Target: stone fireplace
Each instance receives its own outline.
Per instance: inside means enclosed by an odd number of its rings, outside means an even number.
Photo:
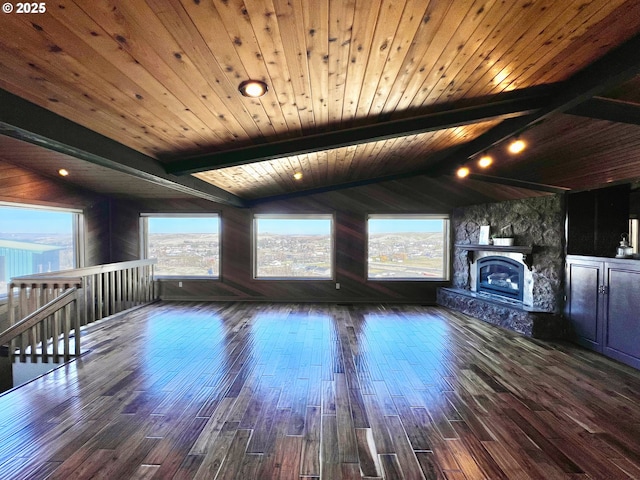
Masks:
[[[558,338],[564,336],[566,329],[561,317],[563,293],[562,281],[564,264],[564,216],[563,197],[559,195],[547,195],[538,197],[456,209],[451,217],[455,244],[452,269],[452,287],[439,290],[438,303],[488,322],[517,331],[523,334],[540,338]],[[493,232],[498,231],[506,225],[512,225],[515,240],[515,247],[498,247],[477,245],[481,225],[491,225]]]

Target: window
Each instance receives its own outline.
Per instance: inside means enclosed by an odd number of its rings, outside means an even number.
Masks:
[[[375,280],[448,280],[449,248],[449,220],[447,216],[439,215],[370,215],[368,219],[368,278]]]
[[[0,203],[0,296],[6,296],[8,284],[11,278],[27,275],[71,269],[81,266],[80,255],[79,225],[82,220],[81,214],[77,211],[4,203]]]
[[[333,217],[329,215],[255,215],[254,220],[254,273],[256,278],[265,279],[333,279]]]
[[[142,226],[142,249],[144,258],[156,258],[158,262],[154,269],[155,276],[206,277],[218,278],[220,274],[220,220],[218,214],[195,215],[143,214],[141,218]]]

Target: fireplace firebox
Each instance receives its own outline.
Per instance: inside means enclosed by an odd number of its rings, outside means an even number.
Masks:
[[[508,299],[522,301],[523,297],[524,264],[518,262],[507,257],[497,256],[489,256],[480,258],[477,262],[476,291],[504,297]]]

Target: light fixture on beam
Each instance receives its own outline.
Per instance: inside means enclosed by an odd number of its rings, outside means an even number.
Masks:
[[[58,174],[63,177],[65,177],[69,175],[69,171],[63,168],[62,168],[58,170]]]
[[[521,153],[526,147],[526,143],[522,140],[517,138],[509,144],[508,149],[510,153],[515,154]]]
[[[469,168],[465,167],[461,167],[457,170],[456,174],[459,178],[463,178],[467,177],[470,173],[470,172]]]
[[[482,168],[486,168],[490,166],[493,162],[493,160],[491,156],[484,154],[478,161],[478,166]]]
[[[300,180],[304,177],[303,176],[302,172],[295,172],[293,176],[294,179],[296,180]]]
[[[268,87],[266,83],[262,81],[256,80],[247,80],[242,82],[241,82],[238,88],[239,91],[243,96],[253,98],[258,98],[263,96],[268,92]]]

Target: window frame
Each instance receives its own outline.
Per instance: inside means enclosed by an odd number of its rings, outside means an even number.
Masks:
[[[20,208],[28,210],[34,210],[67,213],[72,215],[72,231],[73,265],[71,269],[81,268],[85,266],[85,229],[84,210],[77,208],[54,206],[43,204],[34,204],[15,202],[0,201],[0,209],[4,207],[9,208]],[[0,299],[6,302],[7,296],[7,291],[3,289],[0,293]],[[32,274],[37,274],[37,271]]]
[[[366,281],[377,282],[383,281],[398,282],[446,282],[450,280],[451,268],[451,219],[449,214],[427,214],[414,213],[410,214],[368,214],[366,218],[366,243],[365,250],[366,254],[365,263],[365,277]],[[442,233],[443,243],[443,277],[437,277],[370,277],[369,257],[370,243],[369,220],[379,220],[412,219],[435,220],[442,220],[444,229]]]
[[[294,213],[254,213],[251,226],[252,256],[252,276],[253,280],[264,281],[305,281],[334,282],[336,277],[336,253],[335,228],[336,222],[334,213],[308,213],[304,214]],[[258,276],[258,247],[257,243],[258,227],[258,220],[261,219],[310,220],[319,219],[330,220],[330,275],[327,277],[272,277]]]
[[[207,218],[216,219],[218,223],[218,274],[214,276],[212,275],[159,275],[154,272],[154,279],[159,280],[175,280],[179,279],[196,280],[221,281],[223,269],[222,266],[222,252],[223,248],[222,243],[222,216],[220,212],[194,213],[160,213],[156,212],[150,213],[145,212],[140,214],[139,220],[140,234],[139,245],[140,259],[149,259],[149,244],[148,240],[149,236],[148,219],[151,218]]]

